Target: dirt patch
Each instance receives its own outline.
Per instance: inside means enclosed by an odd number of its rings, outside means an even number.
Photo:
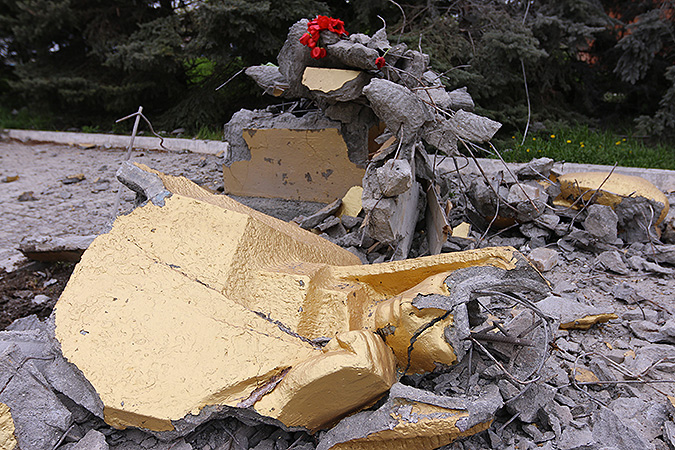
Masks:
[[[75,263],[39,263],[35,262],[26,264],[20,268],[9,273],[0,268],[0,330],[3,330],[16,319],[34,314],[43,319],[50,315],[54,306],[65,286],[75,266]]]

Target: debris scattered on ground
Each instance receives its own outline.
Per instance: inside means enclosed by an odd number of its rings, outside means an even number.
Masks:
[[[63,359],[52,319],[23,318],[0,333],[0,365],[5,388],[0,391],[0,445],[18,437],[21,448],[192,449],[436,448],[461,437],[447,448],[665,449],[674,446],[672,362],[675,358],[674,278],[675,254],[675,221],[668,197],[640,179],[627,181],[612,174],[561,176],[553,172],[553,160],[542,158],[513,170],[466,175],[452,158],[427,153],[431,145],[451,156],[456,147],[488,139],[497,124],[472,114],[473,103],[465,88],[447,92],[426,66],[426,55],[388,44],[384,30],[372,37],[360,36],[327,45],[338,61],[306,71],[309,57],[279,57],[280,68],[250,68],[270,93],[303,100],[266,113],[302,121],[308,105],[345,138],[344,160],[366,173],[361,188],[349,183],[309,212],[284,212],[298,224],[352,252],[337,252],[354,266],[322,268],[304,263],[284,272],[281,266],[298,248],[285,245],[275,251],[282,256],[259,261],[244,257],[238,267],[256,267],[249,279],[265,281],[244,284],[261,297],[299,299],[312,295],[340,296],[354,291],[342,310],[296,304],[288,310],[262,308],[263,303],[231,308],[221,316],[199,295],[191,295],[184,309],[169,308],[154,316],[147,308],[122,320],[121,310],[140,308],[138,291],[129,291],[123,306],[81,302],[82,308],[100,308],[100,320],[72,314],[73,332],[65,341],[82,343],[76,351],[64,344],[69,363]],[[211,320],[202,332],[228,329],[236,311],[258,311],[246,319],[300,349],[288,357],[294,367],[284,373],[285,363],[270,367],[234,402],[222,401],[232,391],[219,391],[174,421],[148,419],[139,404],[160,378],[128,375],[139,361],[182,348],[185,336],[175,344],[164,335],[144,354],[149,328],[174,323],[169,335],[197,317]],[[184,251],[161,253],[162,245],[137,254],[125,236],[135,243],[203,218],[190,213],[167,228],[148,226],[109,233],[125,251],[80,266],[103,277],[111,265],[125,268],[146,257],[148,270],[121,274],[110,285],[123,291],[140,286],[157,294],[159,304],[185,297],[167,294],[168,278],[158,282],[152,275],[156,269],[209,298],[247,298],[226,290],[230,278],[191,268]],[[385,385],[385,396],[370,407],[329,424],[335,399],[328,369],[309,372],[316,378],[299,376],[303,366],[323,367],[333,354],[361,369],[384,367],[371,358],[359,359],[353,351],[384,340],[391,347],[398,374],[367,377]],[[15,288],[1,291],[5,326],[19,316],[8,314],[5,305],[20,305],[25,310],[48,315],[63,285],[52,264],[35,263],[26,270],[0,274],[3,287],[15,281]],[[195,359],[180,381],[194,390],[205,363],[216,368],[237,349],[212,338],[195,339],[187,356],[172,359],[170,366]],[[111,361],[87,382],[73,364],[87,342],[111,324],[110,313],[133,331],[121,344],[92,346],[86,352]],[[82,182],[39,192],[36,201],[9,204],[12,220],[57,193],[65,203],[89,193],[101,198],[116,184],[88,172]],[[152,189],[140,182],[125,201],[147,204],[121,220],[131,226],[143,211],[172,209],[171,177]],[[256,228],[250,246],[274,245],[278,241],[269,220],[254,213],[233,234]],[[119,395],[105,411],[96,399],[110,400],[110,394],[91,394],[107,377],[121,385],[117,393],[136,387],[133,396]],[[357,301],[366,298],[384,300],[370,330]],[[104,288],[99,284],[77,293],[78,275],[62,300],[85,299]],[[162,242],[192,242],[224,231],[216,226],[202,234],[196,225],[182,238]],[[211,194],[191,185],[189,199],[209,209]],[[227,263],[221,248],[204,252],[208,268]],[[295,416],[306,407],[305,398],[321,404],[312,420]],[[16,176],[11,201],[35,188]],[[510,249],[508,258],[487,246],[514,246],[530,259],[532,266]],[[294,26],[282,54],[298,50],[293,33],[304,33],[302,24]],[[452,261],[436,279],[429,271],[429,262]],[[374,142],[368,134],[379,119],[389,128]],[[370,59],[391,46],[382,70]],[[303,386],[304,397],[284,397],[290,386]],[[300,319],[314,314],[341,318],[318,322]],[[442,255],[416,260],[385,262],[394,259],[431,255],[440,251]],[[212,387],[232,380],[220,375],[206,384]],[[498,268],[511,257],[521,269]],[[346,403],[356,398],[348,388],[340,388]],[[157,405],[177,398],[161,391]],[[218,355],[205,359],[194,356],[215,349]],[[254,353],[255,362],[267,362],[263,351]],[[552,293],[532,265],[551,281]],[[331,328],[342,323],[350,330],[342,334]],[[342,272],[340,289],[328,289]],[[306,352],[307,364],[294,364]],[[324,181],[340,175],[325,171]],[[173,430],[150,431],[157,424]],[[385,264],[358,266],[358,262]]]

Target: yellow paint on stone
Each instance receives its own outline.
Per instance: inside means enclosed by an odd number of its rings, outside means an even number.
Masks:
[[[465,238],[465,239],[469,238],[470,233],[471,229],[471,225],[465,222],[460,223],[460,224],[453,228],[452,232],[452,236],[455,237]]]
[[[614,207],[621,202],[624,197],[642,197],[654,200],[664,205],[662,212],[656,221],[657,226],[666,216],[669,209],[669,203],[664,193],[651,183],[640,177],[613,173],[607,178],[610,172],[584,172],[580,173],[572,173],[563,175],[558,178],[562,192],[555,202],[558,206],[569,206],[579,197],[583,195],[583,200],[588,201],[602,184],[599,194],[593,199],[597,203]]]
[[[604,314],[590,315],[577,319],[573,321],[561,324],[559,326],[560,329],[566,330],[570,329],[587,330],[592,326],[599,323],[605,323],[611,320],[619,318],[616,314],[612,313],[606,313]]]
[[[394,382],[395,354],[400,358],[410,343],[403,337],[390,341],[393,353],[374,332],[380,323],[395,324],[406,337],[443,311],[415,309],[410,301],[419,293],[446,293],[444,279],[455,269],[485,264],[509,270],[515,268],[518,257],[513,248],[489,248],[365,266],[353,254],[298,227],[252,210],[224,196],[214,195],[183,178],[158,174],[172,194],[161,208],[150,203],[118,218],[111,232],[97,237],[83,256],[55,308],[57,336],[67,359],[79,367],[104,401],[106,422],[117,427],[135,426],[158,431],[173,429],[172,421],[197,413],[207,405],[250,405],[263,414],[277,418],[287,425],[317,429],[375,401]],[[453,324],[451,315],[421,335],[410,367],[414,370],[430,370],[434,361],[450,365],[456,356],[441,334],[444,327]],[[307,340],[322,337],[334,338],[324,349],[312,346]]]
[[[574,367],[574,377],[577,382],[590,383],[600,382],[598,378],[591,370],[579,367]]]
[[[360,186],[352,186],[347,192],[342,199],[342,204],[338,211],[338,216],[341,217],[344,215],[355,217],[361,212],[362,208],[362,202],[363,188]]]
[[[233,162],[229,168],[224,166],[224,177],[225,191],[230,194],[237,195],[312,201],[328,203],[344,196],[352,186],[360,185],[365,172],[349,160],[347,147],[337,128],[329,128],[317,130],[264,129],[243,130],[243,136],[250,150],[252,160]]]
[[[447,445],[460,438],[472,435],[485,430],[492,424],[491,420],[476,425],[462,432],[456,425],[457,421],[469,415],[466,411],[450,409],[439,406],[399,399],[398,404],[398,411],[391,416],[399,422],[394,427],[371,434],[364,438],[356,439],[332,446],[330,450],[433,450]]]
[[[334,423],[347,414],[359,408],[373,403],[387,391],[396,380],[396,364],[391,351],[378,336],[370,332],[360,330],[338,334],[323,350],[323,354],[312,357],[292,368],[275,390],[268,394],[255,404],[255,409],[261,414],[279,419],[287,426],[304,426],[312,430],[318,430]],[[340,401],[340,409],[325,407],[335,403],[337,399],[348,399],[349,401]]]
[[[0,449],[5,450],[12,450],[18,447],[18,443],[14,434],[15,428],[10,409],[6,404],[0,402]]]
[[[303,73],[302,84],[311,90],[319,91],[327,93],[337,90],[344,86],[348,82],[354,80],[362,73],[361,71],[329,68],[307,67]]]

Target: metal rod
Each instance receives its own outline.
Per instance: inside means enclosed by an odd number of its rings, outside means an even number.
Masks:
[[[137,112],[118,120],[117,122],[127,119],[135,115],[135,120],[134,125],[132,131],[131,137],[127,151],[124,161],[128,161],[130,158],[138,128],[143,109],[140,105]],[[114,203],[112,219],[113,221],[117,218],[119,208],[122,190],[120,185]]]

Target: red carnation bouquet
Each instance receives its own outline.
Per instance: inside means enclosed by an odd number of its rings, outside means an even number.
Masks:
[[[318,46],[321,31],[326,30],[336,33],[341,36],[348,36],[348,32],[344,29],[344,23],[342,20],[320,15],[308,23],[308,32],[303,35],[300,39],[300,42],[311,49],[311,57],[315,59],[320,59],[326,56],[326,49]]]

